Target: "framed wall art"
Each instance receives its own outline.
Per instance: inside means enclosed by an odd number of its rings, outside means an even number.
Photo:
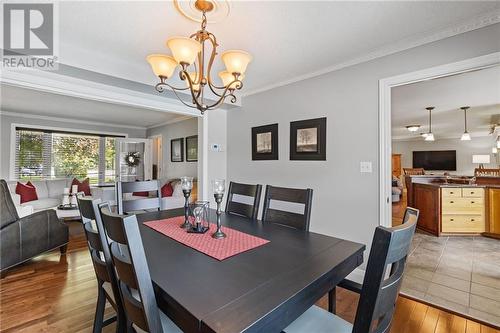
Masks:
[[[296,121],[290,123],[290,160],[326,160],[326,117],[323,118],[309,119],[308,120]]]
[[[171,162],[183,162],[184,160],[184,139],[182,138],[178,138],[176,139],[172,139],[171,142]]]
[[[274,124],[255,127],[252,128],[252,160],[278,160],[278,123]]]
[[[189,162],[197,162],[198,160],[198,137],[199,136],[195,135],[194,136],[190,136],[185,138],[186,144],[186,161]]]

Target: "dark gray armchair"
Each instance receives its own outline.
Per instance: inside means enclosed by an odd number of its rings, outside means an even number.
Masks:
[[[65,254],[68,241],[68,226],[60,221],[57,216],[55,211],[51,209],[37,212],[19,219],[6,182],[2,179],[0,183],[0,269],[2,273],[7,269],[23,262],[45,252],[59,247],[62,254]]]

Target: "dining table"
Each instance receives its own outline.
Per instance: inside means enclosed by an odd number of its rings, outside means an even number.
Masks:
[[[228,213],[221,213],[222,230],[229,228],[268,240],[266,244],[222,260],[218,260],[183,244],[147,226],[144,222],[159,220],[184,215],[184,208],[150,212],[136,215],[159,308],[184,332],[228,333],[247,332],[280,332],[334,287],[362,263],[366,245],[309,231],[302,231],[279,224],[264,223]],[[216,211],[210,208],[209,219],[212,223],[216,220]]]

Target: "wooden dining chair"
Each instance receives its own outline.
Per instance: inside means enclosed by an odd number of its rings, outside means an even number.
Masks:
[[[283,225],[301,230],[308,231],[309,229],[312,201],[313,189],[300,189],[277,187],[267,185],[266,190],[263,209],[262,220],[265,223],[273,223]],[[271,207],[271,201],[278,201],[296,204],[303,204],[304,208],[303,213],[297,213],[283,210]]]
[[[415,208],[411,207],[407,207],[404,214],[402,223],[413,222],[417,223],[419,215],[419,210]]]
[[[393,228],[377,227],[374,234],[372,245],[364,278],[363,285],[359,285],[355,290],[360,296],[354,323],[351,324],[337,316],[317,306],[312,306],[286,328],[282,331],[287,333],[316,332],[355,333],[385,333],[389,331],[403,275],[406,259],[409,251],[416,226],[416,222],[409,222]]]
[[[162,204],[160,184],[158,180],[150,180],[148,181],[120,182],[116,182],[116,188],[118,212],[120,214],[138,213],[150,210],[162,210]],[[132,195],[139,192],[157,192],[155,197],[137,197],[133,199],[128,199],[124,198],[124,194]]]
[[[128,328],[140,333],[146,332],[155,333],[181,333],[182,331],[158,308],[153,287],[139,230],[138,222],[135,215],[124,216],[111,213],[109,206],[100,207],[100,212],[107,238],[113,263],[117,273],[118,283],[123,300],[125,311],[130,325]]]
[[[403,168],[403,171],[404,175],[425,175],[425,170],[422,168]]]
[[[77,197],[77,200],[90,254],[97,280],[98,294],[96,309],[93,327],[93,333],[101,332],[104,327],[117,320],[116,332],[123,332],[126,326],[126,319],[124,310],[112,261],[99,214],[95,215],[98,210],[97,205],[101,203],[101,200],[82,197]],[[116,315],[104,321],[104,314],[106,299],[115,310]]]
[[[230,182],[227,199],[225,211],[226,213],[238,215],[246,217],[256,221],[258,214],[261,196],[262,189],[262,185],[259,184],[255,185],[244,184],[240,183]],[[234,195],[244,196],[253,198],[253,204],[249,204],[234,200]]]
[[[498,169],[492,169],[476,168],[474,172],[474,176],[477,177],[485,176],[494,177],[500,177],[500,168]]]

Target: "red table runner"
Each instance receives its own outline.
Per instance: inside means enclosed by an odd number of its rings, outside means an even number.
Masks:
[[[210,236],[216,231],[216,225],[210,222],[210,230],[203,234],[187,233],[185,229],[179,227],[185,221],[183,216],[176,217],[160,220],[145,222],[144,224],[153,229],[181,243],[207,255],[221,261],[238,254],[268,243],[270,241],[251,235],[226,227],[222,227],[223,232],[228,236],[222,239],[215,239]]]

